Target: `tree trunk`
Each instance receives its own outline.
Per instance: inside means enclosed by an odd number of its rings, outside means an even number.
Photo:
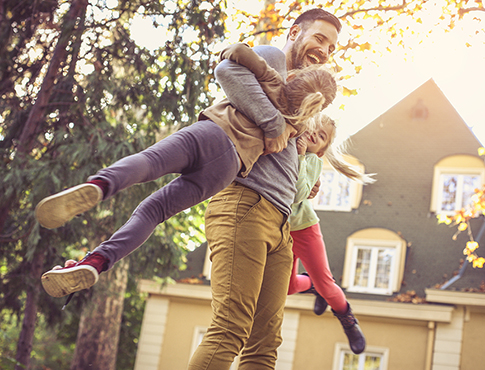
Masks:
[[[29,369],[30,365],[30,355],[32,348],[37,315],[37,307],[39,295],[42,290],[40,278],[44,261],[44,252],[38,252],[34,255],[31,267],[27,272],[30,280],[30,285],[27,291],[27,296],[24,310],[24,314],[21,331],[17,345],[16,362],[15,370],[22,370]]]
[[[34,142],[34,136],[37,131],[39,122],[45,117],[45,110],[50,98],[57,79],[59,74],[59,67],[66,62],[67,48],[77,26],[77,19],[84,16],[88,4],[88,0],[74,0],[71,4],[66,21],[66,26],[62,31],[60,35],[45,77],[35,103],[30,112],[19,139],[19,150],[22,154],[27,153],[31,150]]]
[[[113,269],[106,273],[102,273],[97,283],[93,288],[93,294],[84,308],[81,317],[77,336],[75,353],[71,365],[70,370],[81,370],[92,369],[115,370],[116,366],[116,359],[123,308],[124,296],[127,284],[129,263],[126,259],[118,262]]]

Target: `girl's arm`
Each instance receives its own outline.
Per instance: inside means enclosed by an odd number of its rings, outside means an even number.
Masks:
[[[270,67],[265,60],[246,44],[242,43],[237,43],[229,46],[222,51],[220,55],[221,61],[227,59],[243,66],[249,69],[259,81],[274,81],[275,84],[280,84],[284,82],[281,76],[276,72],[274,68]]]
[[[235,108],[242,113],[263,130],[265,137],[272,138],[277,138],[285,131],[286,123],[280,111],[276,109],[264,92],[254,73],[244,66],[238,64],[226,59],[221,62],[215,69],[215,75],[219,83],[222,87],[228,99]],[[286,61],[285,54],[279,49],[272,47],[258,47],[254,49],[262,58],[268,62],[269,66],[275,69],[281,76],[286,77]]]
[[[314,186],[318,180],[322,171],[323,163],[322,159],[317,156],[317,154],[309,153],[305,155],[299,155],[299,172],[298,179],[296,184],[297,194],[296,192],[294,203],[300,203],[308,198]]]

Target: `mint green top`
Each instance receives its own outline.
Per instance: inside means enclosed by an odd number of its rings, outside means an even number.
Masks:
[[[296,185],[297,192],[292,207],[292,212],[289,218],[290,228],[291,231],[295,231],[304,229],[314,225],[320,221],[308,197],[313,187],[319,178],[323,168],[323,160],[313,153],[307,153],[304,155],[299,155],[299,173]]]

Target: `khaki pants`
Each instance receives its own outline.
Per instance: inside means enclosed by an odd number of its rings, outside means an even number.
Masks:
[[[286,217],[269,202],[254,191],[235,182],[212,198],[206,212],[206,236],[211,252],[212,269],[211,273],[212,301],[213,315],[211,325],[191,360],[189,370],[227,370],[243,347],[239,369],[243,370],[261,370],[274,369],[278,347],[282,342],[281,327],[292,262],[292,242]]]

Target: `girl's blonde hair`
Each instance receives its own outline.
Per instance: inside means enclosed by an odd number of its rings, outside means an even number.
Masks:
[[[324,67],[320,65],[313,65],[302,69],[293,70],[289,72],[287,82],[282,90],[280,98],[280,105],[285,108],[284,117],[297,131],[297,136],[305,131],[313,131],[315,121],[311,119],[329,105],[335,99],[337,90],[337,84],[332,74]]]
[[[349,164],[343,157],[347,143],[346,141],[338,146],[334,144],[334,142],[336,135],[336,122],[326,115],[321,112],[311,118],[315,129],[320,127],[324,129],[327,127],[332,126],[333,128],[331,133],[326,130],[327,134],[329,134],[330,138],[329,142],[326,148],[324,148],[325,154],[324,154],[331,166],[338,172],[351,179],[359,182],[363,184],[368,184],[373,183],[377,180],[371,177],[375,174],[364,174],[359,167]]]

